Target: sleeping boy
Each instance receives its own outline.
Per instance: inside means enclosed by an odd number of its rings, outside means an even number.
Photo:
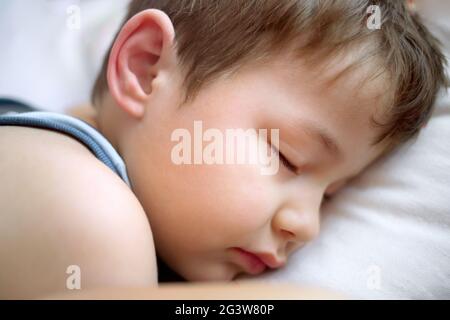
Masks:
[[[158,287],[156,255],[175,272],[188,281],[229,281],[244,273],[253,275],[285,265],[293,253],[316,237],[320,228],[320,209],[325,201],[377,159],[418,134],[429,118],[437,92],[446,82],[443,56],[435,39],[402,1],[251,0],[191,1],[136,0],[131,2],[128,14],[105,60],[95,85],[91,104],[71,110],[67,116],[44,112],[8,113],[0,117],[0,297],[31,297],[67,290],[68,269],[80,272],[82,289],[117,287]],[[212,134],[206,140],[230,130],[278,130],[278,139],[268,137],[249,139],[249,152],[257,152],[251,146],[264,144],[281,160],[275,174],[261,174],[262,163],[238,163],[218,161],[186,164],[174,161],[174,132],[180,129],[193,134],[198,123]],[[379,28],[371,28],[368,23],[374,13],[367,9],[375,4],[380,17]],[[15,103],[9,100],[0,107],[10,112]]]

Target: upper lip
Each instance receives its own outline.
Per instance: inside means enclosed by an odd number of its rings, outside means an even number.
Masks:
[[[286,261],[284,260],[277,259],[275,255],[271,253],[257,253],[242,249],[254,255],[259,259],[267,266],[270,268],[274,269],[279,268],[285,265]]]

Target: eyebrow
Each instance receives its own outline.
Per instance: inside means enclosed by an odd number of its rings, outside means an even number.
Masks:
[[[333,137],[329,130],[321,126],[316,123],[303,121],[301,124],[304,131],[309,135],[317,139],[328,153],[335,158],[341,158],[343,155],[342,149],[337,142],[337,139]]]

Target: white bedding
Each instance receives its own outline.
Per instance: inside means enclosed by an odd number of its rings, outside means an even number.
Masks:
[[[295,282],[333,289],[357,298],[450,298],[450,94],[440,98],[431,121],[418,138],[375,164],[333,199],[324,209],[321,236],[296,254],[285,268],[263,276],[259,280]],[[87,101],[93,81],[104,53],[124,13],[124,8],[128,0],[107,1],[103,0],[79,1],[49,0],[10,0],[0,2],[0,36],[3,41],[0,53],[0,95],[17,97],[52,111],[62,111],[69,106]],[[445,0],[433,0],[419,3],[419,7],[429,16],[445,25],[450,10],[444,10],[441,6],[450,6]],[[81,30],[75,30],[66,26],[71,16],[65,11],[73,3],[81,8]]]

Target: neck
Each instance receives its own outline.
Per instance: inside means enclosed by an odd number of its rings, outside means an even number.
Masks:
[[[119,128],[119,126],[115,125],[114,116],[109,113],[111,112],[104,112],[96,110],[91,104],[83,104],[70,109],[66,113],[66,114],[84,121],[93,127],[103,135],[111,144],[117,151],[120,155],[120,147],[119,142],[117,136],[117,131],[112,128]],[[102,107],[105,109],[105,106]]]
[[[95,109],[89,104],[82,104],[84,105],[79,105],[69,109],[66,113],[66,114],[84,121],[98,130],[97,113]]]

